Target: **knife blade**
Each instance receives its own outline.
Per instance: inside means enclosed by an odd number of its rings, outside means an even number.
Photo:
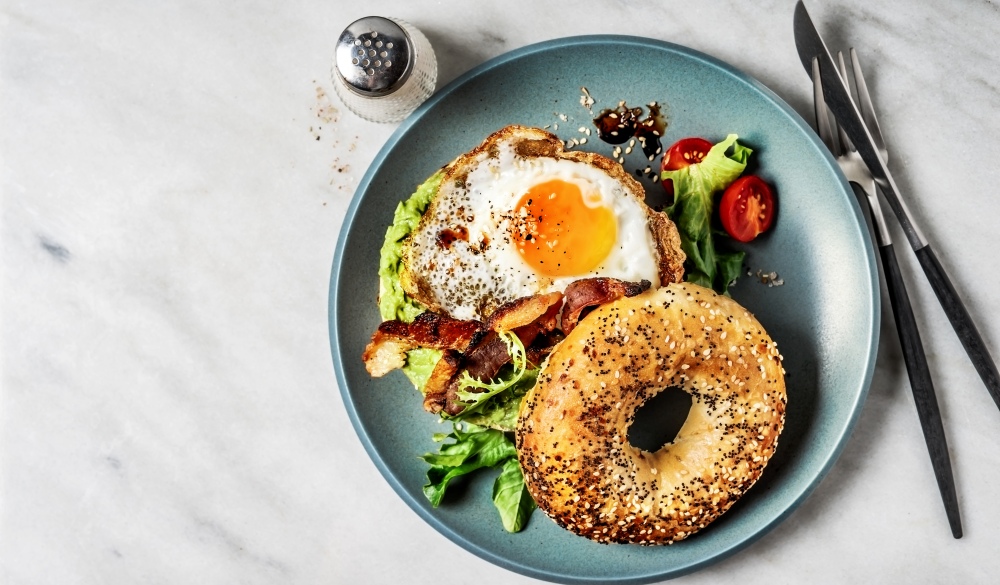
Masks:
[[[922,248],[928,243],[921,231],[912,220],[908,210],[898,195],[898,190],[885,163],[881,158],[870,134],[844,80],[840,75],[832,56],[812,21],[803,3],[799,0],[794,11],[794,37],[799,56],[807,73],[811,73],[813,58],[818,59],[825,100],[828,107],[841,125],[876,180],[881,185],[891,207],[898,217],[908,241],[914,249]]]
[[[798,54],[807,73],[811,75],[813,58],[818,61],[825,101],[881,188],[939,301],[969,357],[996,405],[1000,409],[1000,374],[984,341],[948,275],[921,231],[914,221],[885,162],[881,157],[870,133],[840,74],[830,53],[801,0],[799,0],[794,11],[794,36]]]

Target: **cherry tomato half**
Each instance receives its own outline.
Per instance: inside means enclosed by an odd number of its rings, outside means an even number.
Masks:
[[[667,150],[662,159],[661,170],[666,171],[674,171],[702,161],[713,145],[708,141],[699,137],[688,137],[678,141]],[[672,181],[668,179],[662,182],[668,194],[672,196],[674,192]]]
[[[728,234],[740,242],[749,242],[769,228],[773,222],[775,210],[775,200],[771,189],[766,182],[754,175],[748,175],[739,178],[730,185],[724,193],[719,206],[721,223]]]
[[[663,157],[661,166],[662,170],[672,171],[677,170],[702,161],[712,147],[712,143],[700,137],[690,137],[679,140],[669,148]]]

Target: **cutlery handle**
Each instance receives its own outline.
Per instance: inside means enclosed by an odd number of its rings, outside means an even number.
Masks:
[[[943,424],[919,331],[894,250],[890,243],[879,247],[883,269],[910,384],[920,422],[952,533],[955,539],[962,537],[962,528],[957,496]]]
[[[966,351],[998,408],[1000,408],[1000,375],[993,359],[972,319],[930,245],[927,245],[914,251],[936,295]]]

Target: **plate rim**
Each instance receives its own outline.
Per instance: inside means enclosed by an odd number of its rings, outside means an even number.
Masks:
[[[367,192],[378,170],[403,136],[439,102],[474,79],[501,65],[541,52],[582,45],[627,45],[664,50],[697,60],[754,88],[773,105],[800,126],[837,176],[845,193],[853,195],[853,190],[836,161],[801,115],[774,92],[754,77],[723,61],[693,48],[663,40],[633,35],[595,34],[562,37],[530,44],[493,57],[458,76],[435,93],[400,124],[381,147],[358,184],[341,224],[333,259],[328,296],[329,341],[338,388],[352,425],[368,456],[395,493],[421,518],[435,530],[462,548],[493,564],[526,576],[557,583],[647,583],[692,573],[731,556],[755,542],[779,525],[803,503],[823,480],[842,453],[862,412],[873,378],[880,336],[881,295],[878,269],[871,237],[863,237],[872,301],[870,318],[872,333],[867,353],[866,367],[860,389],[852,406],[852,414],[837,431],[836,443],[814,477],[797,491],[781,512],[750,535],[701,559],[653,573],[634,574],[609,581],[605,578],[566,575],[516,562],[463,537],[419,504],[399,482],[375,448],[351,398],[345,373],[340,358],[339,335],[338,288],[347,238],[362,201],[358,194]],[[847,196],[864,233],[868,231],[867,223],[856,198]]]

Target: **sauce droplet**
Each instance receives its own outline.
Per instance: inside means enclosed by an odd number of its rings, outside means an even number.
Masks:
[[[622,144],[634,137],[638,140],[646,157],[655,156],[662,152],[661,138],[664,134],[666,129],[666,123],[662,115],[660,106],[655,102],[649,104],[649,114],[643,119],[643,108],[639,107],[629,108],[625,102],[621,101],[616,109],[604,109],[593,121],[597,129],[598,137],[605,142],[611,144]]]

